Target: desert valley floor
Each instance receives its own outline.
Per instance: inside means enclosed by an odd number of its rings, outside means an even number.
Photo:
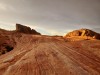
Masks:
[[[17,42],[17,44],[14,49],[12,51],[0,56],[0,75],[100,75],[100,41],[98,40],[93,40],[75,41],[69,42],[61,37],[42,36],[40,35],[26,35],[24,34],[23,36],[19,36],[17,39],[15,36],[13,36]]]

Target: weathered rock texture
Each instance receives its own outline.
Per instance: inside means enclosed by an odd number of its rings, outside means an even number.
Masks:
[[[36,31],[30,28],[31,27],[24,26],[20,24],[16,24],[16,30],[12,31],[8,31],[3,29],[0,29],[0,55],[4,54],[12,50],[13,50],[14,47],[16,43],[15,41],[15,37],[19,38],[24,34],[22,33],[29,34],[39,35],[41,34]]]
[[[12,50],[13,50],[14,47],[16,43],[14,39],[13,38],[12,34],[14,33],[9,31],[8,31],[1,29],[0,30],[0,55],[4,54]]]
[[[67,43],[63,37],[55,36],[51,37],[53,36],[34,35],[30,35],[22,33],[14,32],[10,32],[3,30],[1,31],[0,29],[0,45],[3,55],[0,55],[0,75],[100,75],[100,40],[92,40],[88,41],[86,40],[82,41],[68,42]],[[6,51],[10,51],[9,52],[5,54]],[[13,46],[14,48],[15,49],[11,50]],[[15,46],[14,44],[15,41]]]
[[[22,34],[22,37],[15,37],[17,43],[14,49],[8,53],[1,56],[0,57],[0,75],[100,75],[100,42],[99,40],[89,41],[84,41],[70,42],[66,42],[60,37],[54,37],[38,35],[32,35]],[[20,34],[16,35],[18,36]]]
[[[95,39],[100,39],[100,34],[88,29],[82,29],[78,30],[75,30],[71,32],[70,32],[64,36],[67,37],[82,37],[80,38],[87,37],[89,39],[88,37]]]
[[[34,34],[39,35],[41,34],[33,29],[31,29],[31,28],[20,24],[16,24],[16,31],[19,32],[29,34]]]

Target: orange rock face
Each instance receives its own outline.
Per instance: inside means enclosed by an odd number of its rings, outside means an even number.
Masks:
[[[75,30],[65,35],[64,37],[75,37],[80,38],[78,37],[83,38],[85,37],[89,39],[90,38],[96,39],[100,39],[100,34],[88,29],[82,29],[78,30]]]

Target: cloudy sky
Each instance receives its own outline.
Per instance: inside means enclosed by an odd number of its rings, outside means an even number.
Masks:
[[[31,27],[31,28],[35,29],[43,34],[55,35],[55,34],[59,35],[63,35],[68,32],[74,29],[87,28],[93,29],[100,28],[100,0],[0,0],[0,28],[2,28],[6,29],[11,30],[15,29],[15,25],[16,23],[20,23]]]

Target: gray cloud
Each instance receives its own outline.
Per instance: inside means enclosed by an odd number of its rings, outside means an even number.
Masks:
[[[85,28],[100,28],[100,0],[0,0],[0,21],[10,23],[20,23],[30,25],[37,26],[38,30],[42,31],[44,34],[46,30],[47,31],[46,34],[48,33],[53,34],[53,31],[55,35],[55,33],[62,34],[66,32],[74,29]]]

